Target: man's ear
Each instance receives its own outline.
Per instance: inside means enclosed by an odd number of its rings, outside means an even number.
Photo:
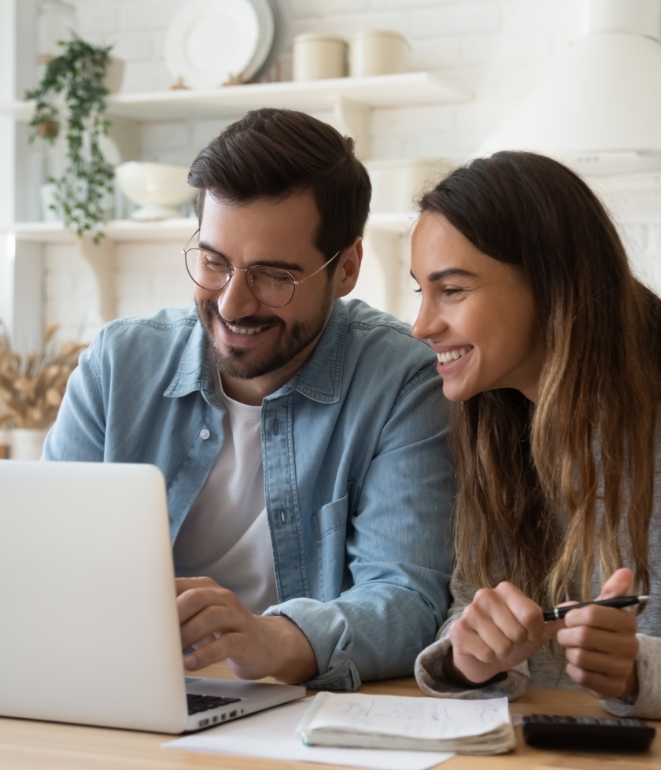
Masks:
[[[363,241],[360,236],[351,246],[343,250],[339,257],[339,262],[334,275],[334,299],[348,295],[355,287],[359,275],[363,254]]]

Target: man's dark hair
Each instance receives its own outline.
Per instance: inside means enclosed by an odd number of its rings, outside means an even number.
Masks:
[[[362,236],[369,211],[371,186],[368,174],[362,163],[355,157],[353,139],[341,136],[333,127],[297,110],[265,109],[250,112],[242,119],[229,126],[202,151],[192,163],[187,182],[202,191],[198,197],[198,215],[201,222],[205,194],[208,190],[218,199],[240,204],[263,198],[281,199],[296,193],[310,191],[314,197],[321,219],[314,245],[329,259],[339,251],[351,245],[357,237]],[[337,260],[328,265],[330,274],[335,270]]]

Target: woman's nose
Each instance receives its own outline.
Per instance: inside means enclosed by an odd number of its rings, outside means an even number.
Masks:
[[[429,339],[434,336],[447,329],[447,324],[443,318],[441,313],[437,307],[423,297],[421,305],[416,319],[412,326],[411,333],[414,338],[422,340]]]

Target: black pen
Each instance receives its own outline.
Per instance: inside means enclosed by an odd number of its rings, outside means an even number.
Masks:
[[[544,621],[551,621],[564,618],[569,611],[591,605],[597,605],[615,608],[622,608],[639,604],[648,600],[650,596],[626,596],[600,600],[595,600],[582,603],[543,610],[543,615]]]

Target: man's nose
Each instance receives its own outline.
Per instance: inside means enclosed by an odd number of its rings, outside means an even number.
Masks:
[[[231,321],[250,316],[258,311],[261,303],[250,291],[247,281],[247,272],[235,269],[228,283],[218,296],[218,311],[225,320]]]

